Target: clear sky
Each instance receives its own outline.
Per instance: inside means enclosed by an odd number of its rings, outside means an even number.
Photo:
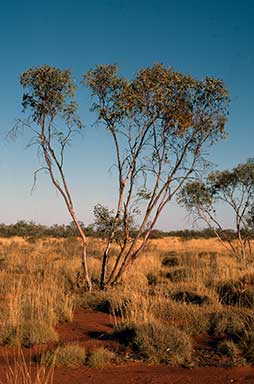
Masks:
[[[225,142],[214,147],[209,158],[221,168],[231,167],[254,156],[253,144],[254,140],[253,118],[254,102],[254,0],[215,0],[211,1],[197,0],[75,0],[11,1],[1,3],[0,26],[1,69],[0,74],[0,127],[1,135],[0,170],[1,180],[0,221],[8,223],[23,219],[49,224],[70,222],[63,203],[50,184],[46,174],[40,177],[35,191],[31,196],[32,173],[40,164],[32,149],[25,149],[25,137],[14,142],[6,142],[3,137],[21,114],[21,102],[22,92],[19,82],[19,74],[29,67],[45,64],[71,69],[78,85],[83,73],[96,64],[118,63],[122,74],[129,76],[142,67],[159,62],[200,79],[206,75],[222,78],[228,87],[231,100],[229,120],[227,127],[228,137]],[[77,96],[80,107],[80,114],[87,127],[82,138],[75,141],[66,158],[66,167],[79,217],[87,224],[93,221],[93,206],[99,202],[113,208],[115,174],[109,171],[114,159],[110,140],[101,127],[93,127],[94,116],[89,112],[90,97],[81,87]],[[185,212],[172,204],[161,217],[158,226],[164,229],[175,229],[189,226]],[[230,220],[225,211],[225,224],[229,226]]]

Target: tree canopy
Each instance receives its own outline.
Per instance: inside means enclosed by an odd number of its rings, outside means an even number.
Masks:
[[[124,271],[128,265],[134,261],[142,250],[161,212],[166,205],[176,194],[191,174],[203,167],[203,153],[206,145],[212,145],[219,140],[225,137],[225,126],[229,101],[227,91],[222,81],[207,77],[201,81],[175,71],[160,64],[141,69],[132,80],[119,76],[117,65],[100,65],[84,74],[84,82],[90,89],[94,97],[92,110],[96,112],[98,121],[104,124],[112,137],[115,147],[118,176],[118,189],[119,193],[117,207],[111,231],[108,237],[108,244],[104,253],[104,267],[107,263],[109,249],[114,237],[119,220],[123,217],[125,232],[125,246],[120,252],[115,266],[108,281],[116,281]],[[138,212],[140,225],[135,239],[127,246],[129,235],[129,217]],[[146,232],[142,244],[137,247],[137,240]],[[104,284],[106,269],[102,270],[102,284]]]
[[[229,243],[232,250],[238,258],[240,256],[245,260],[247,256],[250,258],[252,253],[251,246],[249,239],[249,231],[252,224],[252,216],[254,204],[254,163],[252,159],[245,163],[241,164],[230,170],[211,172],[204,181],[192,181],[187,183],[179,193],[178,200],[192,214],[196,220],[201,220],[210,226],[214,226],[215,230],[223,231],[219,216],[217,213],[218,207],[218,203],[221,202],[229,207],[234,214],[235,228],[238,238],[238,244],[236,247],[233,242]]]

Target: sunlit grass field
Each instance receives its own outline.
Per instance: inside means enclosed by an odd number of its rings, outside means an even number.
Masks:
[[[214,354],[221,360],[233,365],[250,363],[254,362],[254,272],[252,264],[245,266],[236,261],[216,239],[185,240],[170,238],[150,240],[143,254],[127,272],[120,284],[105,291],[100,291],[98,287],[101,259],[105,241],[89,237],[88,249],[89,265],[94,287],[93,293],[88,293],[80,275],[80,244],[77,238],[55,239],[25,240],[21,238],[0,239],[0,343],[4,346],[25,347],[52,342],[59,349],[56,324],[72,321],[75,308],[90,309],[107,312],[113,317],[115,326],[110,337],[133,351],[132,358],[157,363],[191,366],[202,365],[202,351],[197,352],[198,339],[205,336],[214,338]],[[76,344],[77,358],[80,364],[103,365],[104,359],[109,359],[110,351],[101,351],[86,360]],[[69,355],[68,347],[61,352],[60,364]],[[110,258],[114,259],[116,253],[113,248]],[[51,358],[51,363],[58,360]]]

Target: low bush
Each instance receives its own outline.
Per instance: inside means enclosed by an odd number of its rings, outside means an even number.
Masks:
[[[244,316],[240,313],[232,311],[226,311],[222,312],[215,312],[210,315],[210,327],[209,334],[216,336],[221,336],[226,337],[235,341],[235,342],[239,342],[244,334],[246,323]]]
[[[162,262],[162,266],[167,267],[174,267],[179,266],[180,262],[179,263],[179,258],[176,253],[173,252],[173,254],[170,253],[170,254],[164,257],[163,258],[161,264]]]
[[[192,341],[189,335],[175,327],[170,325],[166,325],[162,323],[151,323],[153,322],[130,326],[125,326],[121,329],[117,329],[114,334],[120,343],[126,345],[130,345],[140,358],[152,362],[152,363],[176,365],[186,365],[191,362],[192,348]]]
[[[170,296],[174,301],[189,304],[202,305],[206,305],[210,304],[210,300],[208,296],[204,295],[201,295],[197,293],[189,291],[179,291],[174,293]]]
[[[58,335],[54,329],[46,323],[37,321],[30,321],[15,327],[14,326],[2,329],[2,333],[0,336],[0,340],[2,344],[13,346],[23,346],[28,347],[49,342],[56,342],[58,339]]]
[[[42,365],[63,367],[74,368],[85,364],[86,358],[86,353],[85,348],[77,344],[68,344],[59,347],[54,351],[49,351],[45,353],[41,356],[40,362]]]
[[[81,298],[77,299],[77,305],[84,309],[90,308],[102,312],[110,314],[117,316],[124,317],[128,309],[130,302],[130,298],[123,294],[117,292],[113,291],[102,292],[104,291],[95,291],[91,293],[89,292],[84,293]]]
[[[148,285],[150,286],[154,286],[157,285],[158,280],[157,275],[153,274],[155,273],[149,272],[146,276]]]
[[[188,280],[189,276],[189,274],[187,270],[183,268],[179,268],[172,271],[166,273],[162,273],[162,276],[168,279],[172,282],[179,282]]]
[[[218,344],[217,349],[217,351],[219,354],[231,357],[235,357],[241,353],[241,352],[236,344],[231,340],[223,340]]]
[[[243,281],[238,280],[236,281],[230,281],[222,282],[217,285],[217,292],[219,295],[220,302],[225,305],[237,306],[241,307],[252,308],[254,305],[254,292],[253,288],[248,288],[244,285]]]
[[[115,354],[112,352],[102,347],[91,351],[87,358],[87,365],[91,367],[98,368],[102,368],[108,365],[112,362],[115,357]]]

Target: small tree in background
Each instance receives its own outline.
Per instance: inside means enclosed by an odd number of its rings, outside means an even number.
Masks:
[[[138,257],[142,251],[163,209],[174,197],[191,175],[203,166],[203,154],[204,148],[223,138],[228,104],[228,95],[222,81],[206,77],[203,81],[199,81],[158,64],[150,68],[140,70],[132,81],[119,76],[115,65],[100,65],[84,75],[84,83],[90,88],[95,99],[92,110],[97,113],[98,121],[103,123],[112,137],[115,148],[118,174],[118,198],[117,207],[112,218],[106,246],[103,255],[101,275],[101,287],[117,283],[127,269]],[[110,249],[115,238],[119,222],[123,222],[123,230],[124,236],[122,245],[111,269],[108,271]],[[130,237],[130,218],[139,213],[139,226],[134,237]]]
[[[43,170],[47,171],[54,186],[60,193],[63,198],[67,208],[81,238],[83,247],[82,256],[82,263],[86,281],[90,290],[92,286],[88,271],[87,260],[87,240],[84,231],[79,222],[75,211],[71,194],[66,178],[64,170],[64,157],[66,146],[70,143],[74,133],[81,129],[82,125],[77,114],[77,105],[74,100],[75,87],[69,70],[63,70],[46,65],[29,69],[22,74],[19,81],[25,90],[22,103],[24,111],[29,111],[29,115],[27,119],[22,121],[23,126],[29,129],[32,134],[32,139],[31,143],[37,146],[44,161],[44,165],[34,173],[35,180],[39,171]]]
[[[213,172],[208,175],[205,181],[195,181],[187,183],[179,193],[178,200],[193,216],[195,221],[201,220],[214,230],[215,234],[222,243],[225,246],[241,261],[246,262],[252,260],[252,254],[251,239],[253,236],[253,224],[254,190],[254,162],[250,160],[243,164],[240,164],[231,170]],[[233,213],[237,238],[236,242],[232,239],[225,237],[222,226],[217,214],[217,204],[220,202],[227,205]]]

